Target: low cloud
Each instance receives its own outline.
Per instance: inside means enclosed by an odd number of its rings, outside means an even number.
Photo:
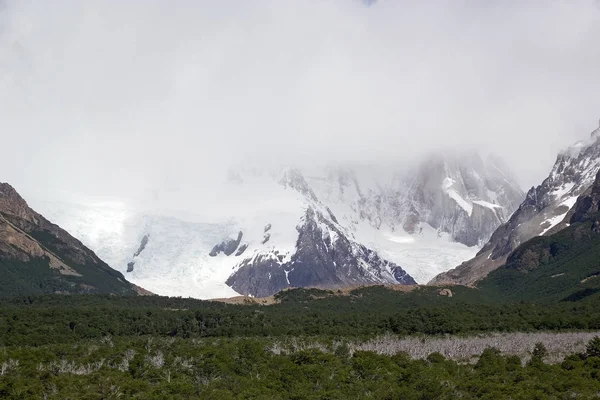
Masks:
[[[176,183],[202,182],[225,172],[230,165],[248,163],[311,164],[329,162],[404,163],[435,149],[476,149],[496,152],[511,165],[525,186],[536,184],[548,173],[557,151],[595,130],[600,113],[600,45],[600,8],[597,1],[559,2],[389,1],[366,2],[357,0],[147,1],[56,0],[51,2],[7,0],[0,9],[0,132],[1,140],[0,179],[33,190],[49,186],[93,193],[118,193]]]

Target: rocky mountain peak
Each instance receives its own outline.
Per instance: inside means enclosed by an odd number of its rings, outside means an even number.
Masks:
[[[556,161],[548,176],[540,185],[529,190],[524,200],[509,220],[495,230],[490,239],[476,257],[445,273],[439,275],[433,279],[432,283],[448,282],[466,284],[471,284],[484,277],[493,270],[504,264],[509,254],[521,244],[535,236],[551,234],[567,226],[572,215],[571,209],[597,178],[597,174],[600,167],[600,128],[593,132],[591,138],[577,143],[558,154]],[[593,207],[593,195],[581,203],[581,210]]]
[[[343,228],[330,217],[329,212],[319,209],[318,205],[309,205],[296,228],[298,233],[295,252],[288,260],[276,250],[257,254],[242,261],[237,271],[228,278],[227,284],[239,293],[259,297],[267,296],[289,287],[309,287],[338,288],[377,283],[382,284],[415,284],[414,279],[399,266],[382,258],[374,251],[348,237]]]
[[[10,184],[0,182],[0,213],[2,213],[24,219],[30,222],[37,223],[35,214],[29,207],[27,203]]]
[[[591,136],[590,134],[592,140],[597,140],[600,135],[600,118],[599,121],[599,125],[597,129],[593,131],[592,130]]]
[[[291,286],[320,286],[337,287],[377,283],[413,283],[412,277],[424,284],[435,274],[471,257],[477,250],[476,246],[487,239],[495,227],[505,220],[525,196],[500,160],[483,158],[475,153],[460,155],[437,153],[411,169],[401,162],[395,165],[352,164],[306,165],[301,168],[281,168],[277,166],[240,166],[225,172],[221,189],[228,201],[216,215],[179,213],[169,216],[150,210],[139,212],[133,207],[116,210],[95,204],[48,204],[47,212],[78,235],[111,265],[127,274],[127,278],[161,295],[186,296],[205,298],[230,296],[239,293],[261,296]],[[152,235],[145,250],[132,258],[145,234]],[[114,221],[109,227],[102,223],[107,217]]]
[[[318,201],[315,194],[306,181],[302,173],[298,169],[294,168],[288,168],[283,172],[281,177],[279,183],[285,187],[291,188],[297,191],[305,196],[311,200]]]

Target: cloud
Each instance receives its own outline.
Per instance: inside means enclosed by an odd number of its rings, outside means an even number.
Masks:
[[[458,1],[418,2],[382,0],[368,4],[360,0],[146,1],[57,0],[52,2],[6,0],[0,14],[0,131],[2,180],[27,187],[58,186],[82,191],[115,193],[177,182],[202,182],[224,172],[229,165],[248,162],[317,163],[326,161],[403,162],[440,148],[493,150],[512,166],[525,185],[536,184],[547,174],[558,150],[592,132],[600,115],[600,45],[600,9],[597,1],[559,2],[492,2]]]

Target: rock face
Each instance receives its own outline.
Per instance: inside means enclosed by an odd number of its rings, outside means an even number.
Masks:
[[[51,223],[41,215],[32,210],[14,188],[5,183],[0,183],[0,272],[4,278],[0,281],[0,295],[22,295],[48,293],[101,293],[136,294],[136,288],[124,279],[123,275],[108,266],[78,240],[56,225]]]
[[[280,185],[301,195],[307,204],[307,211],[296,228],[298,234],[294,250],[283,255],[278,249],[257,252],[234,267],[235,272],[225,282],[237,292],[245,295],[266,296],[288,287],[300,287],[315,286],[329,288],[353,286],[374,283],[390,283],[413,284],[415,280],[402,268],[359,239],[366,232],[395,232],[418,236],[424,228],[429,228],[467,246],[482,245],[517,207],[524,195],[506,166],[496,158],[491,157],[485,161],[477,154],[462,154],[455,156],[436,154],[426,159],[414,169],[383,175],[359,169],[338,167],[317,171],[286,170],[278,180]],[[262,242],[263,246],[270,240],[269,226]]]
[[[594,181],[593,185],[580,196],[571,211],[572,211],[569,221],[569,224],[586,221],[592,218],[596,218],[597,213],[600,211],[600,169]]]
[[[215,257],[219,254],[222,253],[228,256],[232,255],[238,248],[241,242],[244,233],[240,231],[235,239],[231,238],[224,239],[221,243],[214,246],[210,253],[209,253],[211,257]]]
[[[405,166],[341,165],[279,169],[242,167],[224,174],[229,178],[217,186],[218,193],[211,197],[186,187],[177,188],[177,197],[198,208],[169,210],[157,199],[156,209],[144,195],[144,209],[121,202],[94,202],[73,204],[69,201],[42,201],[35,205],[79,237],[104,260],[127,275],[130,281],[161,295],[213,298],[231,297],[240,294],[266,295],[290,286],[309,286],[338,287],[369,284],[425,283],[437,274],[473,257],[495,228],[511,214],[524,197],[507,168],[495,158],[484,159],[474,154],[436,154],[411,168]],[[150,238],[142,252],[133,258],[143,236],[149,234]],[[157,189],[152,199],[173,195]]]
[[[532,238],[518,247],[508,256],[505,264],[477,283],[478,290],[493,298],[502,298],[515,301],[534,301],[542,305],[549,301],[576,302],[596,296],[600,289],[600,276],[598,266],[598,256],[600,252],[600,171],[592,186],[581,194],[563,221],[565,227],[550,235],[538,236]]]
[[[457,157],[436,155],[423,162],[413,175],[415,179],[405,179],[405,184],[395,191],[394,197],[401,200],[400,207],[396,206],[403,218],[403,226],[406,231],[413,232],[417,222],[424,222],[441,231],[449,233],[453,239],[468,246],[481,245],[487,241],[497,226],[506,221],[522,200],[523,194],[511,172],[498,158],[490,157],[485,163],[477,154],[467,154]]]
[[[452,240],[470,246],[483,245],[490,237],[496,227],[505,222],[523,199],[524,195],[513,175],[504,163],[496,157],[490,157],[484,161],[477,153],[455,154],[435,154],[425,159],[415,168],[405,171],[394,172],[389,176],[373,181],[367,172],[350,169],[331,169],[325,179],[319,177],[307,180],[311,185],[320,188],[310,191],[327,204],[331,202],[333,208],[341,203],[349,206],[354,213],[352,217],[356,222],[366,220],[377,229],[388,227],[394,230],[402,230],[410,234],[418,234],[424,223],[441,232],[449,234]],[[348,219],[348,215],[342,215],[342,219]],[[340,212],[333,210],[340,218]]]
[[[239,293],[260,297],[264,297],[289,287],[307,287],[340,288],[374,283],[395,284],[417,284],[401,267],[382,259],[377,253],[358,243],[352,241],[334,221],[314,208],[309,206],[302,222],[297,226],[298,234],[296,251],[289,260],[276,252],[259,254],[242,262],[236,272],[225,282]]]
[[[128,263],[127,266],[127,272],[132,272],[134,269],[135,264],[135,260],[145,249],[148,244],[149,239],[149,235],[147,234],[142,237],[141,241],[140,246],[133,256],[133,260]]]
[[[567,226],[576,210],[570,211],[578,199],[592,184],[600,167],[600,128],[593,132],[587,141],[579,142],[559,155],[549,175],[542,184],[529,190],[525,199],[509,220],[495,230],[489,241],[474,258],[449,271],[436,276],[430,283],[434,284],[451,283],[471,285],[505,263],[509,254],[521,244],[535,236],[552,234]]]

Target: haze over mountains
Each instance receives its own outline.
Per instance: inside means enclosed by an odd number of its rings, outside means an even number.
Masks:
[[[496,157],[484,161],[474,153],[453,157],[436,155],[411,170],[389,170],[373,167],[351,168],[334,167],[308,170],[288,169],[271,171],[251,170],[232,170],[211,206],[184,214],[158,206],[163,195],[190,199],[195,193],[186,187],[172,193],[158,192],[156,202],[149,200],[133,209],[122,203],[71,203],[63,201],[36,201],[36,207],[79,237],[114,268],[126,274],[127,278],[145,288],[159,293],[197,297],[223,297],[235,294],[225,285],[225,281],[239,293],[266,296],[290,286],[342,287],[370,283],[414,283],[413,279],[421,283],[473,256],[497,226],[506,221],[524,196],[511,175]],[[406,279],[401,271],[407,271],[412,278]]]
[[[595,67],[600,60],[597,2],[543,4],[527,3],[474,7],[467,3],[440,5],[385,1],[366,7],[363,2],[351,0],[320,1],[190,2],[179,8],[159,1],[142,8],[133,3],[110,4],[99,0],[44,2],[5,1],[0,16],[0,103],[3,145],[14,150],[0,159],[4,180],[18,186],[25,196],[55,188],[95,196],[129,197],[175,183],[216,184],[213,177],[242,162],[287,165],[341,162],[414,164],[432,151],[451,149],[498,153],[526,187],[538,184],[546,175],[558,151],[580,139],[598,113],[600,80]],[[29,154],[26,168],[16,168],[23,154]]]

